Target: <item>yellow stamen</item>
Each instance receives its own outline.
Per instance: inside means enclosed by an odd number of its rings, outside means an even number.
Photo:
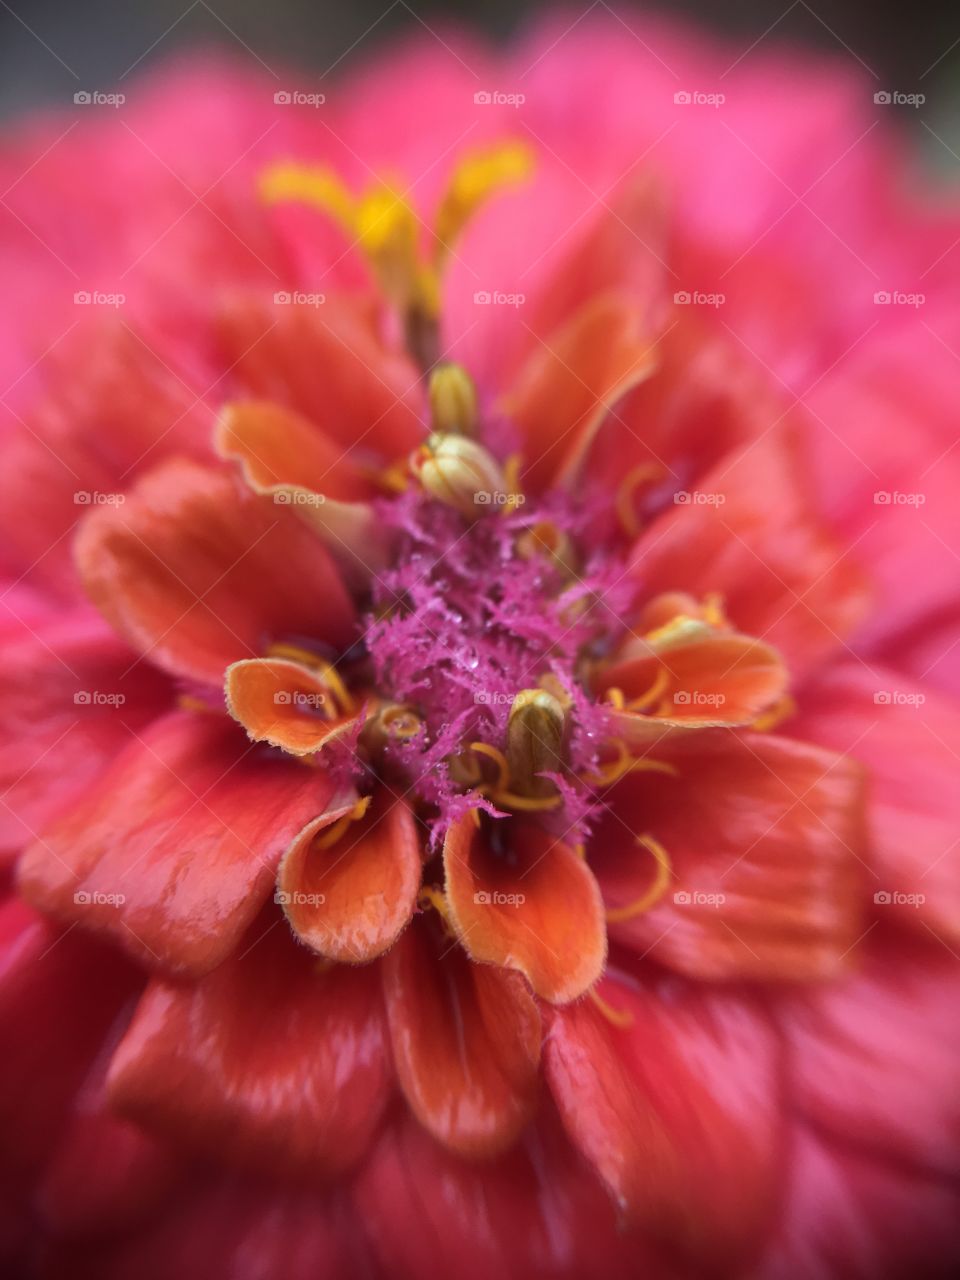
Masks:
[[[219,714],[221,713],[201,699],[188,694],[180,694],[177,699],[177,704],[181,709],[204,714]]]
[[[330,214],[348,231],[354,231],[356,208],[353,198],[338,177],[330,170],[291,162],[272,166],[262,173],[259,183],[260,197],[268,204],[296,201],[308,204]]]
[[[721,593],[714,592],[708,594],[704,599],[702,609],[704,621],[718,629],[730,629],[730,624],[724,610],[724,600]]]
[[[619,485],[615,500],[615,509],[621,524],[628,536],[635,537],[640,534],[640,526],[636,513],[633,500],[636,491],[640,486],[660,480],[665,474],[664,468],[654,463],[646,463],[633,468]]]
[[[521,182],[529,177],[533,168],[533,153],[522,142],[514,141],[469,154],[457,165],[438,209],[435,226],[436,242],[433,256],[435,267],[441,267],[455,242],[478,209],[497,192]]]
[[[503,470],[506,499],[503,505],[504,514],[508,514],[517,508],[521,503],[523,496],[520,490],[520,473],[521,459],[519,454],[513,454],[507,458]]]
[[[618,687],[609,687],[604,696],[607,703],[615,709],[622,710],[625,708],[625,698],[622,690]]]
[[[548,811],[559,807],[562,802],[562,798],[559,794],[540,798],[518,795],[508,790],[498,790],[491,791],[489,799],[498,807],[530,812],[539,812]]]
[[[678,776],[678,770],[670,763],[645,757],[633,758],[630,754],[626,743],[621,737],[609,740],[618,753],[616,759],[600,766],[596,772],[582,776],[582,781],[592,786],[610,786],[619,781],[629,773],[646,771],[662,773],[671,776]]]
[[[775,728],[787,718],[796,712],[796,701],[788,694],[784,694],[771,709],[754,721],[751,726],[757,732],[768,732]]]
[[[616,1010],[598,994],[595,988],[591,988],[587,994],[604,1018],[617,1029],[625,1029],[633,1025],[634,1019],[630,1012],[623,1010]]]
[[[266,656],[272,658],[282,658],[297,662],[312,669],[316,669],[321,663],[321,658],[315,653],[295,645],[277,642],[270,645],[266,652]]]
[[[342,837],[351,825],[364,817],[372,800],[372,796],[368,795],[360,798],[348,813],[344,815],[334,823],[320,836],[313,841],[313,848],[320,850],[325,850],[334,846]]]
[[[498,777],[495,785],[497,790],[507,790],[510,781],[509,768],[506,756],[503,752],[489,744],[481,742],[469,743],[470,750],[487,757],[494,761],[498,768]]]
[[[625,709],[630,712],[644,711],[648,706],[660,700],[663,696],[670,684],[670,676],[665,666],[661,665],[658,669],[653,682],[646,692],[636,698],[630,700],[625,704]]]
[[[320,659],[319,664],[320,679],[329,687],[342,710],[346,714],[351,714],[356,708],[355,702],[346,687],[343,681],[333,665]]]
[[[636,843],[645,848],[653,855],[656,863],[656,874],[652,884],[645,894],[632,903],[620,908],[607,908],[605,913],[608,923],[623,922],[647,911],[658,902],[667,888],[672,874],[672,866],[669,856],[663,846],[650,835],[645,834],[636,836]]]

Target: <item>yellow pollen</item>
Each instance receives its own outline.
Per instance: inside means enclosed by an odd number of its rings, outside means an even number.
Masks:
[[[622,526],[627,534],[633,538],[640,534],[640,526],[634,506],[634,498],[637,488],[661,480],[666,473],[663,467],[654,463],[646,463],[633,468],[620,484],[615,499],[615,510]]]
[[[352,823],[359,821],[364,817],[371,802],[372,797],[368,795],[359,799],[349,812],[332,824],[330,828],[313,841],[313,848],[319,850],[326,850],[332,847],[341,839]]]
[[[645,894],[632,903],[620,908],[607,908],[605,913],[608,923],[616,923],[625,921],[645,912],[651,908],[660,900],[667,888],[672,874],[672,866],[669,856],[663,846],[649,834],[635,836],[636,843],[647,850],[653,855],[656,865],[656,874],[652,884]]]
[[[634,1019],[632,1014],[628,1011],[615,1009],[598,994],[595,988],[591,988],[587,994],[602,1016],[613,1026],[618,1029],[625,1029],[633,1025]]]

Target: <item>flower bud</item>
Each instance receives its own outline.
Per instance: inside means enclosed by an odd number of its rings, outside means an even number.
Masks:
[[[497,462],[487,450],[472,440],[460,435],[434,433],[411,461],[411,466],[426,491],[435,498],[469,515],[474,516],[497,504],[505,486],[503,474]]]
[[[560,771],[561,766],[565,716],[563,707],[558,699],[544,689],[525,689],[515,695],[508,719],[506,751],[512,790],[521,795],[537,797],[552,794],[555,790],[554,784],[548,779],[536,776],[543,773]]]
[[[433,431],[440,434],[453,433],[474,435],[477,418],[477,399],[475,386],[468,373],[459,365],[452,363],[437,365],[430,375],[429,398]]]

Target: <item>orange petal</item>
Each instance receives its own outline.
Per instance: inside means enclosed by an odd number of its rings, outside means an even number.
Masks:
[[[227,405],[222,411],[216,430],[216,447],[221,456],[240,462],[246,480],[256,492],[310,491],[345,500],[355,500],[373,496],[373,487],[349,461],[343,445],[330,438],[322,429],[297,413],[266,401],[250,401]]]
[[[108,1089],[115,1109],[205,1155],[254,1168],[259,1172],[341,1171],[359,1159],[372,1136],[389,1095],[389,1059],[377,972],[337,967],[323,973],[310,953],[298,947],[275,919],[257,922],[246,949],[199,982],[184,986],[154,980],[148,987],[112,1060]]]
[[[866,877],[861,770],[848,758],[779,736],[709,732],[672,738],[656,752],[675,766],[677,777],[641,773],[631,775],[605,796],[608,808],[588,846],[588,857],[609,908],[624,909],[645,898],[656,871],[650,855],[636,845],[634,833],[652,833],[670,856],[672,875],[666,892],[651,909],[608,923],[611,937],[682,972],[706,980],[754,979],[812,981],[836,975],[855,962],[854,947],[866,928],[863,897]]]
[[[383,961],[384,991],[398,1077],[411,1108],[422,1124],[444,1145],[466,1156],[492,1155],[509,1145],[530,1119],[537,1095],[541,1038],[540,1013],[523,979],[518,974],[472,963],[460,947],[434,935],[430,921],[422,921],[407,931]]]
[[[601,896],[591,871],[570,847],[526,819],[510,818],[488,830],[479,829],[468,814],[449,828],[444,847],[446,891],[452,919],[465,948],[474,959],[521,971],[541,998],[561,1004],[583,994],[600,976],[606,959],[606,934]],[[490,846],[492,838],[508,841],[509,854],[499,854]]]
[[[325,539],[331,551],[372,572],[386,562],[388,540],[368,500],[376,494],[375,486],[350,462],[346,448],[304,418],[269,402],[244,402],[225,407],[216,431],[216,448],[222,457],[239,461],[246,481],[255,493],[271,495],[277,505],[290,507],[303,521]]]
[[[66,921],[102,932],[146,964],[191,974],[207,972],[228,956],[273,888],[277,865],[286,845],[306,822],[329,803],[333,786],[320,771],[283,757],[263,758],[227,717],[173,712],[130,743],[88,795],[48,829],[24,854],[19,867],[22,894],[40,909]]]
[[[588,449],[611,407],[633,387],[652,374],[655,362],[648,319],[638,304],[614,293],[590,301],[533,352],[503,406],[523,434],[524,484],[538,490],[552,483],[572,483]]]
[[[862,575],[847,548],[839,547],[820,524],[810,502],[811,485],[804,480],[804,469],[795,439],[783,428],[771,431],[731,459],[720,462],[689,491],[677,489],[674,502],[638,539],[632,552],[633,570],[649,594],[680,590],[700,599],[714,592],[722,594],[728,616],[739,632],[760,637],[778,649],[794,676],[837,646],[861,616],[867,602]]]
[[[413,812],[402,799],[395,799],[386,787],[377,787],[370,807],[359,821],[350,824],[332,847],[320,848],[314,840],[323,831],[350,814],[355,799],[334,806],[302,829],[282,857],[277,878],[278,896],[288,920],[298,937],[319,954],[343,963],[365,963],[389,949],[412,916],[420,884],[421,870],[420,841]]]
[[[265,741],[294,755],[302,756],[315,752],[335,737],[341,736],[356,725],[363,713],[340,714],[334,693],[318,673],[299,663],[286,659],[247,659],[233,664],[226,670],[225,694],[229,713],[243,725],[252,741]]]
[[[614,1027],[590,1001],[551,1011],[544,1053],[547,1078],[570,1136],[607,1185],[628,1220],[701,1262],[696,1273],[745,1274],[733,1259],[743,1262],[777,1205],[783,1163],[781,1069],[778,1039],[757,1005],[740,995],[644,974],[642,982],[612,979],[603,983],[602,999],[630,1021]]]
[[[788,676],[778,653],[770,646],[751,637],[717,631],[708,625],[691,620],[678,626],[668,641],[643,646],[648,653],[607,667],[599,675],[595,686],[599,694],[613,687],[620,688],[626,702],[643,699],[652,689],[656,691],[648,704],[618,715],[617,723],[626,736],[634,740],[650,730],[657,737],[664,726],[684,728],[750,724],[785,694]]]
[[[223,318],[222,343],[232,377],[247,396],[285,405],[324,427],[326,432],[350,451],[350,458],[392,462],[410,451],[425,438],[422,383],[418,371],[407,357],[386,349],[377,331],[376,317],[344,299],[329,299],[322,307],[280,306],[251,301],[233,304]]]
[[[330,557],[290,511],[239,490],[230,475],[183,460],[172,460],[147,475],[120,506],[99,508],[85,520],[76,540],[77,563],[87,591],[110,622],[154,662],[177,675],[220,683],[225,669],[234,660],[259,656],[272,638],[308,634],[337,647],[350,643],[355,612]]]

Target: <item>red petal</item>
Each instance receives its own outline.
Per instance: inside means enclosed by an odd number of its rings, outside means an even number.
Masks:
[[[609,925],[611,936],[687,974],[709,980],[742,977],[782,980],[810,980],[831,975],[854,962],[853,948],[865,929],[861,774],[850,761],[816,747],[781,737],[708,731],[671,752],[658,748],[656,756],[670,759],[678,771],[677,778],[651,773],[630,775],[606,798],[609,808],[587,849],[608,906],[621,909],[642,898],[653,882],[654,859],[635,843],[635,834],[650,833],[666,848],[673,873],[666,893],[651,910]]]
[[[36,906],[63,919],[105,932],[146,963],[192,973],[203,972],[219,964],[231,951],[271,891],[281,854],[296,832],[328,803],[333,785],[321,774],[295,762],[265,757],[247,744],[234,724],[222,717],[174,712],[128,747],[92,794],[50,829],[25,854],[20,865],[21,889]]]
[[[677,491],[675,505],[654,522],[634,546],[633,563],[646,592],[686,591],[699,599],[715,591],[724,596],[726,612],[738,631],[763,639],[782,652],[793,674],[839,644],[861,615],[866,604],[861,575],[854,566],[848,548],[838,547],[818,524],[806,498],[801,461],[790,437],[781,431],[770,431],[731,460],[721,462],[698,481],[696,491]]]
[[[610,1199],[564,1138],[551,1108],[515,1149],[492,1160],[468,1161],[437,1145],[412,1118],[385,1133],[362,1171],[357,1192],[362,1216],[371,1233],[385,1273],[403,1280],[432,1276],[456,1276],[460,1280],[557,1280],[562,1277],[634,1280],[641,1275],[652,1280],[668,1280],[677,1273],[656,1256],[650,1240],[616,1222]]]
[[[916,930],[926,939],[932,929],[937,937],[960,941],[960,858],[956,849],[960,828],[960,798],[957,786],[957,761],[960,756],[960,704],[883,667],[851,662],[839,667],[804,692],[797,732],[835,750],[851,753],[869,769],[871,860],[876,874],[869,883],[879,915]]]
[[[444,1145],[467,1156],[490,1155],[509,1146],[530,1119],[537,1095],[541,1031],[538,1010],[522,978],[513,973],[473,963],[457,945],[433,936],[428,921],[409,929],[383,961],[384,989],[398,1077],[410,1106],[421,1123]]]
[[[230,475],[179,460],[170,462],[145,477],[123,505],[97,510],[86,520],[77,538],[77,562],[87,590],[104,615],[145,655],[174,674],[219,683],[228,664],[239,659],[261,656],[272,639],[307,634],[339,647],[350,641],[354,610],[324,547],[289,510],[239,490]]]
[[[795,1280],[799,1277],[837,1277],[846,1280],[900,1280],[907,1276],[933,1278],[954,1275],[956,1257],[960,1255],[960,1197],[955,1186],[876,1159],[863,1159],[799,1125],[791,1150],[788,1196],[778,1229],[757,1270],[751,1273],[758,1280]]]
[[[150,984],[113,1059],[109,1076],[110,1098],[121,1111],[203,1153],[271,1173],[296,1170],[339,1172],[362,1156],[390,1093],[389,1063],[377,970],[339,967],[323,972],[314,956],[294,944],[279,920],[260,919],[244,951],[192,986],[174,985],[156,979]]]
[[[800,994],[777,1009],[795,1063],[795,1104],[818,1129],[867,1152],[954,1177],[960,1172],[960,1029],[954,1014],[960,993],[956,956],[928,937],[927,945],[887,939],[878,928],[862,969],[841,985]]]
[[[645,977],[642,987],[614,979],[603,983],[603,998],[618,1012],[633,1018],[629,1027],[612,1026],[596,1007],[585,1002],[552,1012],[544,1052],[548,1079],[570,1136],[599,1173],[624,1211],[657,1239],[666,1239],[719,1269],[752,1246],[769,1219],[777,1199],[781,1135],[778,1050],[775,1035],[751,1003],[737,994],[705,992],[671,979],[656,982]]]
[[[316,952],[338,962],[354,964],[368,962],[389,948],[409,921],[414,909],[421,878],[420,839],[414,814],[403,799],[395,799],[386,787],[376,788],[372,806],[359,821],[350,824],[334,845],[326,849],[318,847],[315,839],[332,824],[346,817],[354,807],[354,799],[331,808],[300,831],[282,858],[277,877],[278,899],[296,935]]]
[[[39,617],[17,617],[4,630],[4,654],[0,674],[0,717],[5,728],[0,744],[0,853],[15,853],[36,836],[37,831],[87,790],[129,740],[131,732],[139,731],[169,705],[172,692],[169,682],[151,667],[136,664],[136,657],[93,610],[46,611]]]
[[[317,673],[298,662],[275,658],[245,660],[232,664],[227,670],[225,678],[225,695],[229,712],[247,731],[249,737],[256,742],[265,741],[293,755],[301,756],[316,753],[324,744],[356,727],[361,713],[337,714],[337,705],[330,688]]]
[[[464,947],[475,960],[521,971],[541,998],[562,1003],[583,994],[601,975],[606,956],[606,935],[602,904],[594,876],[574,850],[535,824],[519,817],[504,820],[506,830],[490,837],[467,816],[450,826],[444,845],[446,892],[453,921]],[[510,857],[494,854],[488,840],[502,836],[513,850]]]

